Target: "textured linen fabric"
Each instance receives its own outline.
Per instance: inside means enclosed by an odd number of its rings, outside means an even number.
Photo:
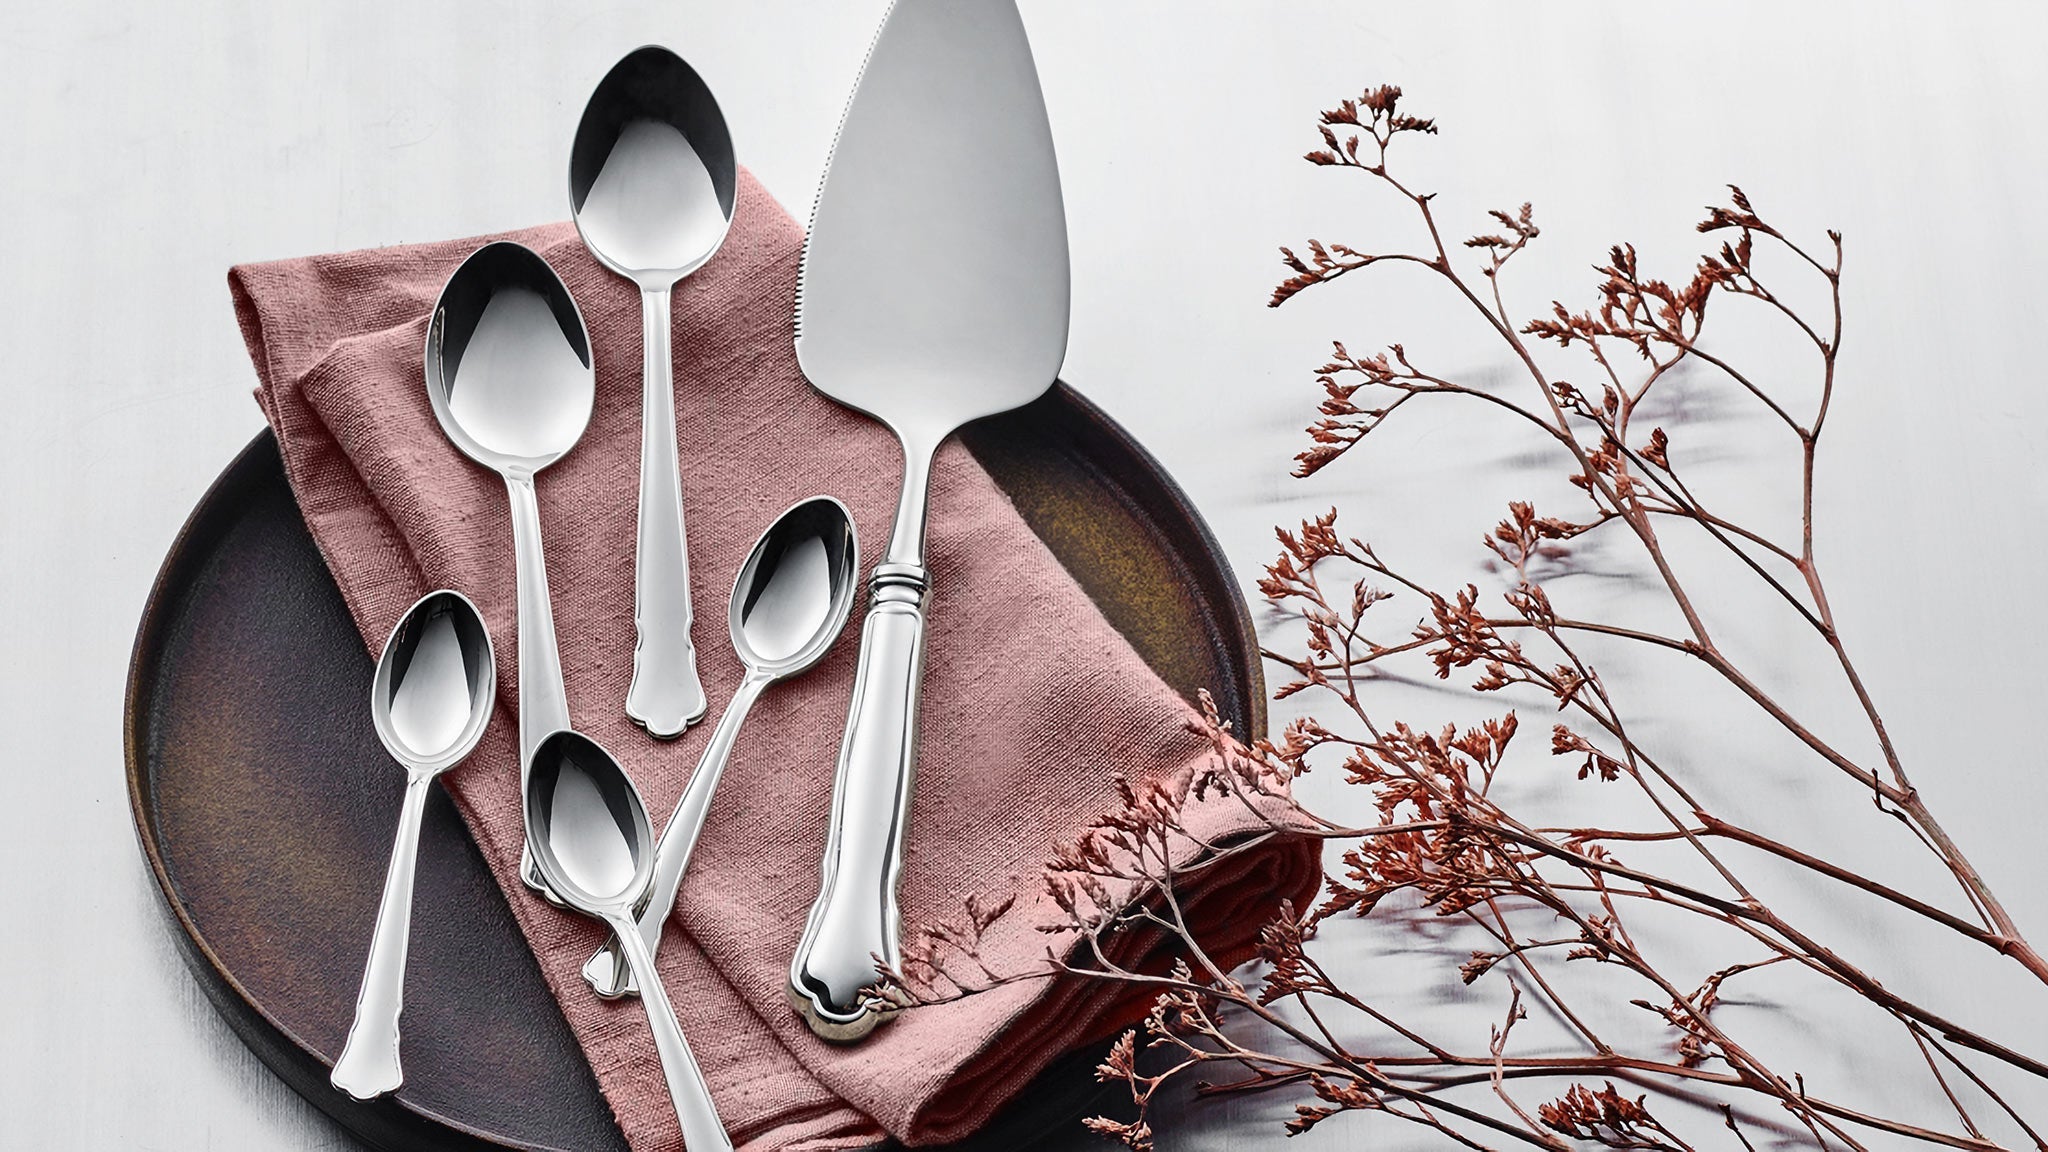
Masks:
[[[594,921],[549,907],[520,885],[515,588],[507,497],[497,476],[460,455],[432,419],[420,365],[427,318],[443,281],[482,238],[237,266],[228,279],[295,497],[368,645],[373,649],[415,597],[434,587],[459,588],[479,604],[498,644],[500,706],[476,754],[444,779],[505,892],[630,1144],[640,1152],[681,1144],[640,1005],[596,999],[577,973],[605,933]],[[1106,1034],[1143,1007],[1122,989],[1079,981],[1030,980],[954,1003],[908,1011],[855,1047],[817,1041],[786,1006],[787,966],[816,890],[833,774],[856,655],[859,616],[820,667],[763,695],[741,733],[660,951],[660,970],[735,1142],[750,1148],[839,1148],[892,1137],[920,1145],[969,1133],[1061,1051]],[[1209,753],[1186,702],[1156,677],[1104,618],[967,452],[953,443],[938,454],[927,556],[934,581],[917,784],[901,888],[906,927],[955,917],[966,894],[1018,897],[984,943],[990,967],[1017,972],[1041,961],[1053,912],[1035,877],[1053,847],[1114,806],[1113,775],[1167,772]],[[723,633],[727,592],[752,541],[785,506],[822,491],[849,504],[870,565],[887,535],[902,463],[883,427],[826,400],[806,385],[793,358],[791,312],[802,231],[749,175],[742,174],[735,223],[719,255],[674,291],[674,380],[700,666],[716,715],[744,672]],[[537,480],[555,618],[572,717],[634,775],[660,827],[678,797],[712,725],[665,744],[648,738],[622,712],[635,639],[633,582],[640,405],[640,312],[635,288],[598,266],[565,223],[506,234],[538,251],[567,282],[589,325],[597,372],[596,410],[581,443]],[[1237,961],[1280,897],[1301,898],[1317,879],[1315,846],[1282,838],[1203,875],[1188,896],[1218,955]],[[1248,824],[1232,804],[1191,811],[1196,827],[1224,836]]]

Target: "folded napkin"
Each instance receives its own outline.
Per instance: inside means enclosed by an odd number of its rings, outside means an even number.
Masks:
[[[479,604],[496,638],[501,706],[472,760],[444,779],[506,894],[629,1142],[638,1151],[680,1147],[680,1138],[640,1006],[597,1000],[577,972],[604,934],[599,924],[539,902],[515,876],[522,840],[516,748],[515,584],[507,500],[498,477],[462,457],[436,426],[423,388],[421,354],[428,315],[443,282],[480,238],[237,266],[229,283],[294,495],[367,643],[374,651],[407,604],[432,587],[460,588]],[[818,669],[766,692],[741,733],[660,951],[660,970],[735,1142],[751,1148],[840,1148],[896,1137],[908,1144],[944,1142],[974,1130],[1058,1053],[1106,1034],[1143,1007],[1126,990],[1079,980],[1021,982],[957,1002],[907,1011],[855,1047],[817,1041],[788,1008],[782,986],[807,910],[816,893],[836,755],[853,677],[858,621]],[[1109,624],[966,451],[953,443],[936,460],[928,550],[934,590],[915,798],[901,888],[906,928],[956,917],[965,895],[1017,900],[988,930],[982,954],[998,972],[1041,965],[1054,912],[1036,877],[1052,848],[1116,805],[1113,776],[1166,773],[1208,753],[1188,707]],[[741,177],[735,222],[719,255],[674,291],[674,377],[700,670],[716,708],[729,698],[744,672],[724,635],[725,598],[751,542],[785,506],[822,491],[848,503],[871,561],[891,525],[901,455],[882,426],[827,401],[805,384],[793,357],[791,313],[802,231],[750,175]],[[508,233],[546,257],[572,290],[589,326],[596,363],[596,411],[580,444],[537,481],[567,696],[577,725],[615,753],[642,789],[658,828],[672,809],[712,726],[660,744],[632,725],[621,708],[632,671],[641,325],[636,289],[598,266],[566,223]],[[1192,903],[1220,957],[1243,960],[1260,921],[1281,897],[1301,898],[1317,877],[1314,845],[1281,840],[1198,882]],[[1232,805],[1210,805],[1192,819],[1223,836],[1246,821]]]

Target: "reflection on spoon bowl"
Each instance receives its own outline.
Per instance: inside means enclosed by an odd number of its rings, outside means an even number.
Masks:
[[[720,244],[731,221],[719,204],[718,191],[706,166],[683,132],[665,121],[642,117],[621,124],[607,156],[590,183],[577,215],[587,244],[594,253],[606,253],[615,269],[687,269],[701,263]]]
[[[729,629],[733,645],[750,671],[780,679],[799,673],[817,662],[838,636],[850,614],[858,576],[858,547],[851,515],[841,502],[830,496],[816,496],[796,504],[779,516],[755,545],[738,574],[729,607]]]
[[[624,56],[597,85],[580,120],[572,147],[569,177],[572,215],[586,245],[605,266],[645,287],[666,288],[697,269],[719,248],[729,227],[735,204],[737,169],[730,135],[718,103],[698,73],[670,49],[648,44]]]
[[[477,608],[465,595],[442,589],[422,597],[404,615],[388,640],[375,672],[371,714],[381,742],[396,760],[414,770],[438,772],[466,757],[480,739],[496,696],[493,646]]]
[[[630,779],[602,747],[580,733],[564,729],[543,740],[528,771],[528,834],[537,864],[553,889],[571,908],[600,917],[615,908],[631,908],[645,888],[651,872],[653,835],[646,809]]]
[[[496,242],[476,250],[450,277],[432,314],[426,350],[426,381],[431,405],[445,433],[468,456],[493,470],[536,472],[560,458],[579,440],[593,411],[595,383],[587,334],[578,309],[556,273],[538,254],[516,243]]]

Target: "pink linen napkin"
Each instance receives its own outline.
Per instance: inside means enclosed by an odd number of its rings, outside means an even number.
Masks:
[[[472,239],[237,266],[228,279],[293,492],[367,644],[374,649],[410,601],[434,586],[462,589],[480,605],[497,641],[501,706],[475,756],[445,780],[500,883],[633,1149],[676,1149],[681,1141],[639,1005],[597,1000],[577,972],[604,934],[596,923],[541,903],[520,884],[514,579],[507,500],[497,476],[463,458],[436,426],[423,389],[421,355],[427,316],[446,276],[483,240]],[[736,1144],[761,1149],[946,1142],[974,1130],[1060,1052],[1107,1034],[1143,1006],[1106,984],[1038,980],[903,1014],[856,1047],[831,1047],[806,1032],[783,995],[789,960],[816,889],[834,766],[854,665],[858,622],[811,674],[768,690],[741,733],[660,951],[661,973]],[[1035,877],[1054,846],[1115,805],[1113,776],[1166,773],[1208,753],[1188,707],[1109,624],[969,454],[955,443],[940,452],[933,482],[929,558],[934,587],[917,784],[902,884],[906,928],[955,917],[965,895],[1018,899],[989,929],[982,951],[992,969],[1015,972],[1040,964],[1054,910]],[[790,319],[802,231],[751,176],[742,174],[735,222],[720,254],[674,292],[677,417],[701,670],[716,711],[743,675],[724,633],[724,605],[736,571],[755,538],[784,507],[817,492],[836,494],[853,510],[868,565],[888,533],[901,462],[883,427],[822,398],[805,383],[794,360]],[[597,368],[596,410],[581,444],[537,479],[546,552],[569,703],[577,725],[615,753],[640,786],[659,828],[677,799],[712,725],[665,744],[649,739],[622,712],[634,648],[633,570],[640,408],[640,316],[635,288],[599,267],[565,223],[507,234],[546,257],[576,296],[590,330]],[[1315,845],[1278,839],[1199,881],[1190,904],[1223,958],[1247,958],[1255,931],[1282,897],[1301,900],[1317,881]],[[1192,816],[1206,831],[1225,836],[1247,821],[1242,811],[1216,804]]]

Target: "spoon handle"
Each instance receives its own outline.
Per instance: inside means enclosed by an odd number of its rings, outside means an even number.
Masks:
[[[416,861],[424,806],[433,777],[431,773],[411,771],[357,1001],[355,1017],[344,1048],[331,1073],[331,1083],[357,1100],[369,1100],[395,1089],[404,1081],[399,1052],[401,1016]]]
[[[684,876],[722,774],[748,711],[773,678],[749,671],[723,712],[656,846],[650,897],[637,917],[638,933],[650,956],[658,954],[663,925],[673,909]],[[616,939],[611,939],[583,967],[584,978],[599,995],[608,998],[637,993],[638,989]]]
[[[652,954],[647,950],[628,915],[623,911],[605,916],[617,939],[622,940],[626,958],[642,991],[642,998],[671,1098],[679,1120],[686,1152],[729,1152],[733,1147],[717,1114],[710,1090],[685,1038],[670,1001],[656,971]]]
[[[572,727],[553,620],[534,477],[529,473],[505,473],[513,532],[517,605],[517,651],[519,698],[520,775],[522,792],[533,751],[551,733]],[[528,848],[522,848],[520,873],[527,886],[559,904],[545,884]]]
[[[709,704],[698,673],[692,637],[691,591],[678,460],[670,343],[671,291],[665,288],[643,288],[643,415],[637,526],[634,671],[625,706],[629,716],[658,738],[674,738],[706,715]]]

